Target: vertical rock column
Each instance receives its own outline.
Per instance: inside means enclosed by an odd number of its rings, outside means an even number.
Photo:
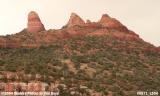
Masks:
[[[30,32],[35,32],[44,31],[45,30],[44,26],[41,21],[37,13],[33,11],[31,11],[28,16],[28,24],[27,31]]]

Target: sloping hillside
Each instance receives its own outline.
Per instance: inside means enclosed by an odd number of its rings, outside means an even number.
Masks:
[[[99,23],[92,22],[88,22],[83,25],[81,20],[80,26],[76,21],[76,25],[73,24],[68,24],[61,29],[55,30],[50,30],[38,32],[27,32],[27,30],[23,30],[22,32],[12,35],[6,36],[1,37],[0,60],[0,75],[2,75],[0,78],[0,82],[25,82],[38,81],[45,82],[49,84],[56,82],[60,82],[57,84],[64,84],[65,88],[61,86],[58,86],[61,96],[72,96],[71,93],[75,92],[73,96],[91,96],[91,92],[92,93],[102,94],[99,96],[136,96],[136,91],[158,91],[160,88],[160,53],[159,49],[152,45],[142,40],[138,35],[133,32],[129,30],[123,25],[115,19],[104,15]],[[11,75],[8,77],[2,76],[9,72],[16,74],[16,76]],[[75,18],[75,14],[71,17]],[[70,20],[70,23],[74,22]],[[2,41],[6,41],[3,44]],[[29,74],[32,77],[28,77]]]
[[[22,72],[24,74],[32,74],[33,76],[36,74],[40,74],[41,76],[45,76],[45,78],[40,78],[39,80],[47,83],[54,82],[55,80],[67,85],[68,88],[77,87],[81,85],[85,86],[89,89],[106,94],[111,91],[116,96],[133,96],[130,94],[135,94],[137,90],[159,90],[159,86],[160,84],[159,80],[160,74],[160,54],[151,50],[145,50],[144,47],[149,45],[143,42],[131,41],[127,41],[121,40],[111,36],[87,36],[85,37],[77,37],[69,39],[66,41],[58,41],[46,47],[42,46],[38,48],[28,49],[23,48],[19,49],[0,49],[0,71]],[[28,79],[24,76],[20,81],[24,82]],[[12,80],[16,82],[16,79]]]

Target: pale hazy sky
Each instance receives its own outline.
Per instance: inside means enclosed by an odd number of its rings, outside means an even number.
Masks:
[[[0,0],[0,35],[3,35],[16,33],[20,31],[26,27],[27,23],[27,18],[28,12],[32,11],[31,10],[35,11],[39,14],[42,21],[46,28],[47,29],[58,29],[60,28],[67,23],[68,19],[72,11],[76,13],[84,19],[84,20],[89,19],[92,21],[98,21],[101,17],[102,14],[106,13],[113,17],[117,18],[119,20],[130,29],[136,32],[142,38],[146,41],[151,43],[157,46],[160,46],[160,0]]]

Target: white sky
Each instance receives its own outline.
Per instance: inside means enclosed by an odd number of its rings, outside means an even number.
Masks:
[[[160,0],[0,0],[0,35],[3,35],[16,33],[20,31],[26,27],[27,23],[27,16],[30,11],[37,11],[42,21],[46,28],[47,29],[58,29],[60,28],[67,23],[68,19],[72,11],[76,13],[84,19],[84,20],[89,19],[92,21],[98,21],[101,17],[102,14],[106,13],[115,18],[116,18],[130,29],[136,32],[142,38],[146,41],[151,43],[157,46],[160,46]]]

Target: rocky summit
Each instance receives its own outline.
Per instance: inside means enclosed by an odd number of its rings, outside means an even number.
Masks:
[[[20,32],[12,35],[5,36],[1,36],[0,39],[0,47],[3,48],[19,48],[23,47],[28,48],[38,47],[42,45],[48,45],[58,40],[66,39],[77,36],[94,36],[111,35],[119,39],[138,41],[143,41],[139,36],[139,35],[132,31],[127,29],[127,27],[122,24],[117,20],[113,18],[106,14],[102,15],[101,19],[97,22],[92,22],[89,20],[88,19],[86,23],[80,16],[79,17],[76,13],[72,13],[68,22],[62,29],[52,30],[54,29],[46,30],[45,30],[44,26],[41,21],[37,13],[33,11],[31,11],[28,16],[28,24],[27,28],[26,28]]]
[[[28,15],[28,24],[27,31],[30,32],[35,32],[44,31],[45,30],[44,26],[41,21],[37,13],[33,11],[31,11]]]
[[[40,20],[36,12],[30,12],[28,20],[28,27],[18,33],[11,35],[4,36],[0,36],[0,92],[2,91],[13,92],[14,90],[17,92],[45,92],[43,91],[52,92],[59,92],[59,96],[137,96],[137,91],[151,92],[155,92],[159,91],[160,87],[160,48],[156,47],[153,45],[145,41],[137,34],[134,31],[130,30],[116,19],[109,16],[105,14],[96,22],[88,20],[85,23],[79,16],[74,13],[72,13],[68,23],[60,29],[54,29],[46,30]]]
[[[98,22],[101,24],[106,27],[107,27],[120,30],[121,31],[127,31],[128,29],[122,24],[117,20],[115,18],[111,18],[109,15],[105,14],[103,16],[102,14],[101,20]]]
[[[71,27],[77,25],[83,26],[85,23],[76,13],[72,13],[68,22],[66,26],[69,27]]]

